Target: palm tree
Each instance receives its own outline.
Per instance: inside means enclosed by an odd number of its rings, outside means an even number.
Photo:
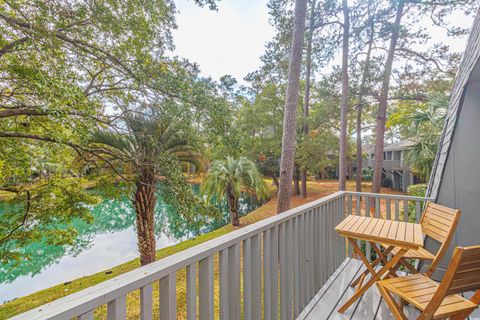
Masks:
[[[239,226],[239,221],[238,202],[241,190],[244,189],[248,192],[254,192],[258,198],[263,199],[268,196],[268,189],[261,175],[253,162],[243,157],[236,159],[228,157],[224,160],[219,160],[213,161],[207,176],[202,185],[202,192],[207,195],[208,200],[214,195],[220,199],[227,199],[231,220],[232,226]]]
[[[406,157],[406,161],[411,164],[413,171],[423,180],[427,180],[430,176],[433,165],[436,155],[439,141],[445,120],[448,104],[448,97],[445,93],[440,93],[432,96],[427,104],[427,108],[413,112],[408,118],[412,126],[411,131],[413,135],[412,139],[415,143],[408,152]]]
[[[92,146],[102,146],[104,160],[107,167],[126,180],[132,183],[134,187],[132,198],[132,203],[136,213],[136,228],[141,264],[144,265],[155,261],[155,253],[154,214],[157,197],[157,184],[161,178],[178,184],[184,181],[180,167],[180,162],[185,161],[193,163],[198,166],[202,165],[201,157],[196,151],[191,134],[192,130],[185,130],[180,120],[165,115],[152,113],[131,115],[124,118],[124,127],[126,132],[120,133],[102,130],[93,133],[90,142]]]

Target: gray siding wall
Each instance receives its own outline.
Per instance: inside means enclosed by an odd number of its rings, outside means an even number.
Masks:
[[[438,192],[437,203],[453,208],[459,208],[462,212],[461,219],[448,253],[441,263],[437,277],[441,276],[447,265],[454,247],[460,245],[464,246],[480,244],[480,167],[479,163],[480,155],[480,81],[472,77],[474,81],[468,83],[463,103],[453,137]],[[431,241],[427,241],[426,245],[428,249],[436,250],[438,246]]]
[[[451,144],[451,140],[456,124],[462,98],[464,88],[471,79],[472,72],[478,74],[480,55],[480,8],[479,8],[468,40],[466,49],[464,52],[456,77],[455,83],[451,93],[449,107],[447,117],[439,147],[429,183],[427,192],[427,196],[438,198],[440,184],[442,180],[442,176]],[[475,67],[478,71],[473,71]]]

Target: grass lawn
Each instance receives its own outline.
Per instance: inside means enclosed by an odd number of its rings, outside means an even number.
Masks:
[[[139,259],[135,259],[108,270],[74,280],[66,284],[61,284],[6,303],[0,306],[0,319],[4,319],[20,313],[99,283],[132,270],[140,266]],[[182,242],[176,245],[157,250],[157,259],[160,259],[238,229],[228,225],[221,228],[193,239]],[[304,199],[297,197],[293,197],[292,208],[336,192],[338,188],[338,181],[327,180],[325,181],[313,181],[308,183],[308,197]],[[264,205],[241,218],[241,224],[238,228],[251,224],[271,216],[275,214],[276,202],[275,196]],[[177,312],[178,318],[186,318],[186,279],[184,269],[177,272]],[[128,319],[139,319],[139,304],[140,296],[138,290],[127,295]],[[218,269],[218,255],[216,255],[214,268],[215,272],[215,310],[217,314],[219,310]],[[158,282],[154,286],[154,307],[155,313],[154,317],[158,318]],[[95,311],[95,319],[106,319],[106,306]],[[355,190],[355,181],[347,181],[347,190]],[[365,182],[362,186],[363,191],[370,191],[370,184]],[[402,193],[389,190],[381,190],[386,193]],[[196,177],[195,182],[200,182],[200,178]]]

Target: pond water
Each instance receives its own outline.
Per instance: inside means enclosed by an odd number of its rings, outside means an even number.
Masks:
[[[20,265],[13,267],[4,265],[0,267],[0,304],[13,299],[62,283],[105,270],[138,257],[137,241],[135,231],[135,214],[128,198],[118,199],[106,199],[90,209],[95,221],[91,224],[76,220],[75,225],[79,235],[74,246],[58,246],[36,243],[29,246],[24,250],[32,253],[34,257],[31,261],[22,261]],[[193,226],[188,226],[172,207],[166,205],[159,196],[156,208],[156,219],[157,249],[163,248],[218,228],[230,222],[226,201],[214,202],[221,212],[221,217],[205,219]],[[244,215],[258,207],[260,203],[251,194],[243,193],[239,203],[240,214]],[[194,192],[199,193],[199,185],[192,185]],[[0,202],[0,215],[6,206]]]

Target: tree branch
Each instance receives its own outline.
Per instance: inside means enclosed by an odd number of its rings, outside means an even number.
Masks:
[[[13,41],[6,45],[1,48],[0,49],[0,58],[5,54],[7,53],[16,46],[21,44],[25,42],[30,38],[28,37],[24,37]]]

